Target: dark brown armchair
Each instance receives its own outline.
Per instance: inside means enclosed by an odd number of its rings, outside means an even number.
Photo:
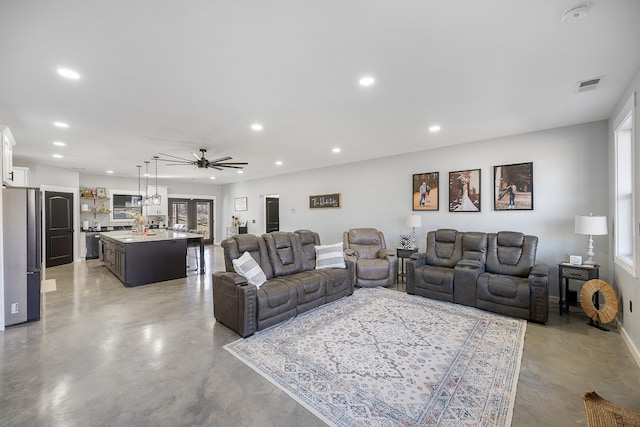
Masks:
[[[345,258],[354,261],[355,265],[355,270],[354,285],[360,287],[391,286],[395,284],[398,270],[398,261],[394,250],[387,249],[383,233],[374,228],[355,228],[343,233],[343,241]]]

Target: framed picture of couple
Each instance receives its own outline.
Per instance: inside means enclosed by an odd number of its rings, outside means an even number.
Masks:
[[[523,163],[507,165],[494,166],[494,210],[498,211],[513,210],[533,210],[533,162]]]
[[[473,169],[471,170],[466,170],[453,172],[449,172],[449,212],[481,212],[481,180],[480,169]]]
[[[412,187],[412,201],[413,211],[439,211],[439,172],[431,172],[429,173],[413,174]]]

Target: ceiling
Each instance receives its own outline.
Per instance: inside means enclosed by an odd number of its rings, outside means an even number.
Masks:
[[[109,0],[3,1],[0,16],[0,124],[8,124],[16,140],[15,162],[44,164],[79,170],[81,174],[106,175],[107,169],[122,177],[137,177],[136,167],[160,152],[186,158],[206,147],[208,159],[230,155],[235,161],[248,162],[243,174],[158,163],[158,178],[220,184],[230,183],[549,128],[606,119],[640,67],[640,0],[592,0],[586,18],[562,23],[561,13],[579,2],[562,0],[326,1]],[[605,75],[597,89],[577,93],[576,82]],[[69,81],[56,74],[59,67],[74,68],[82,77]],[[357,81],[366,74],[375,77],[374,85],[362,88]],[[67,130],[53,127],[55,120],[69,123]],[[255,122],[264,125],[259,133],[250,128]],[[430,133],[428,127],[440,124],[440,132]],[[54,147],[53,141],[65,141],[66,147]]]

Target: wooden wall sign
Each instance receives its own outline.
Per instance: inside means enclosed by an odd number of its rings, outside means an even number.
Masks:
[[[341,193],[336,193],[334,194],[313,195],[309,196],[309,209],[324,208],[341,208]]]

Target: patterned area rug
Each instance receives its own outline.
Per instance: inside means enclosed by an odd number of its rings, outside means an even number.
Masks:
[[[527,321],[502,316],[472,308],[381,288],[357,289],[354,295],[323,306],[288,321],[227,345],[226,349],[305,406],[329,425],[342,426],[510,426]]]

